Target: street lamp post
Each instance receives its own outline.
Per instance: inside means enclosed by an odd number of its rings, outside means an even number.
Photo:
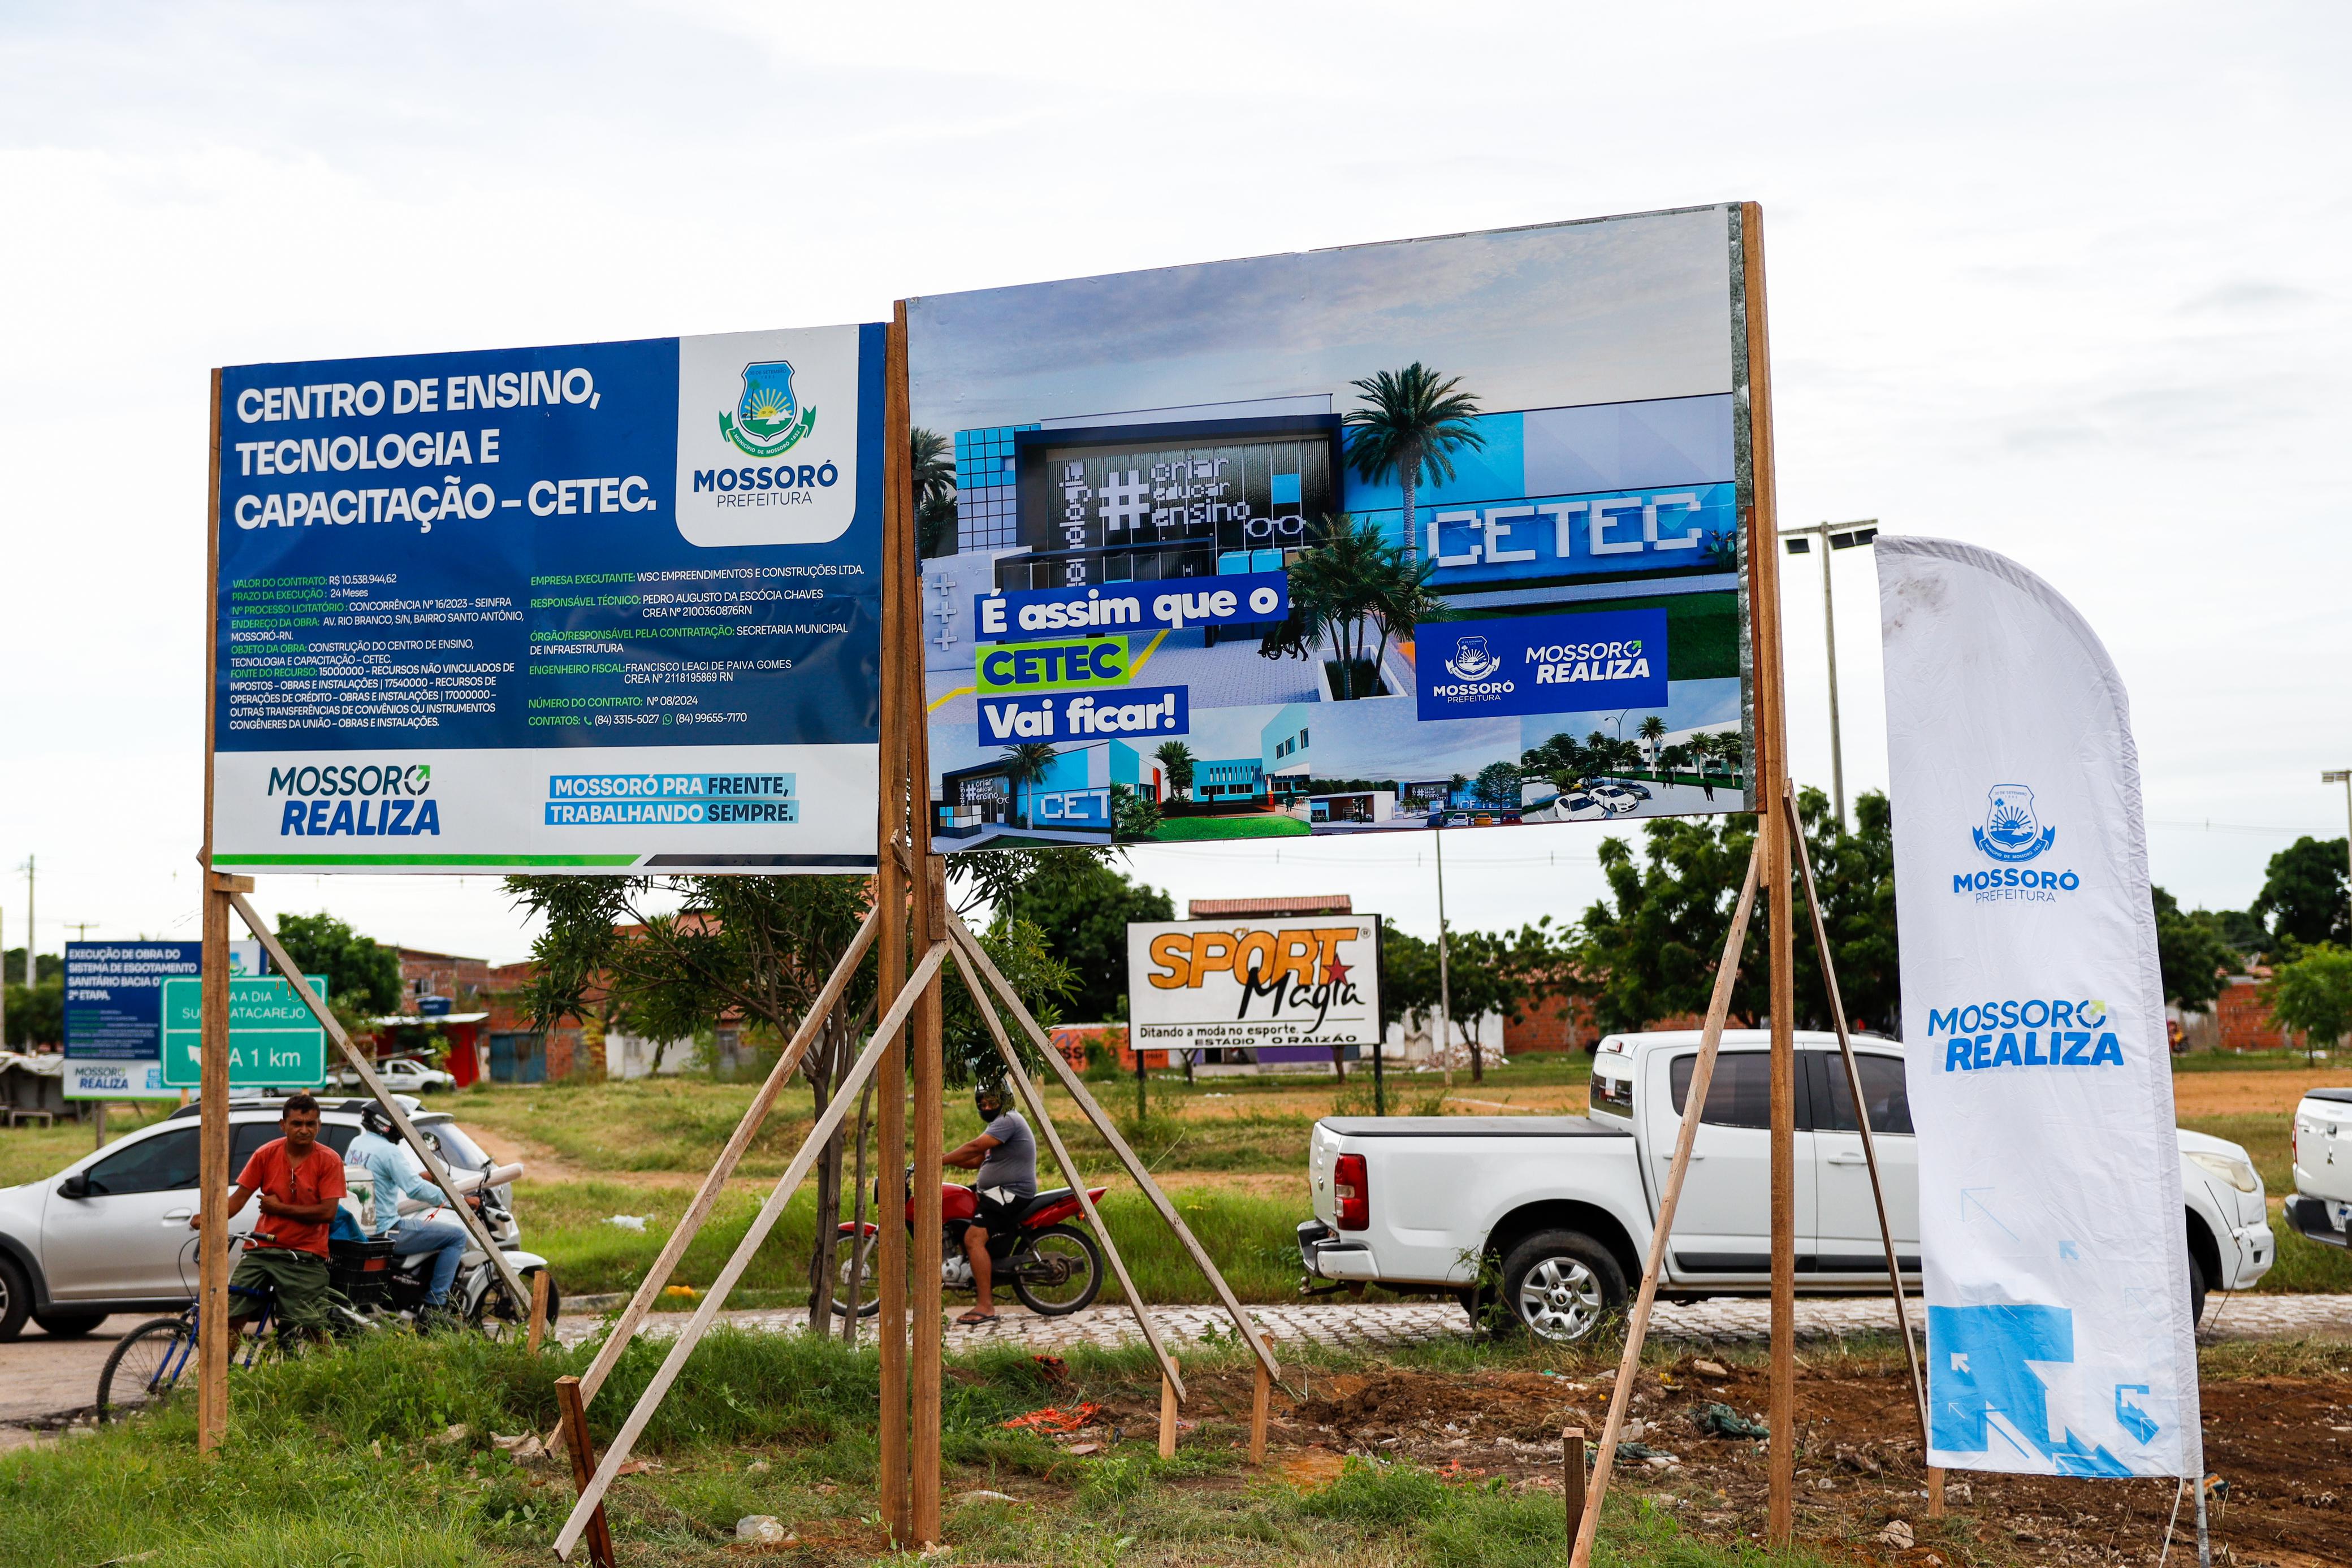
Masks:
[[[1846,820],[1843,779],[1842,738],[1836,665],[1834,621],[1830,552],[1868,544],[1877,534],[1877,518],[1842,523],[1822,523],[1805,528],[1784,529],[1780,533],[1790,555],[1811,553],[1813,536],[1820,536],[1827,546],[1821,551],[1827,654],[1833,800],[1839,831],[1843,832]]]
[[[2323,771],[2321,778],[2323,783],[2341,783],[2346,787],[2347,816],[2347,873],[2352,873],[2352,768]]]

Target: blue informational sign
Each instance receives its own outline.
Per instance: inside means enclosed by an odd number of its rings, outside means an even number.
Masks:
[[[166,977],[201,975],[202,942],[131,941],[128,942],[69,942],[65,945],[64,1050],[68,1061],[140,1061],[160,1060],[162,1046],[162,986]]]
[[[880,651],[884,328],[873,325],[233,368],[222,372],[216,629],[215,863],[226,871],[852,871],[873,864]],[[581,779],[679,776],[708,788],[647,799],[569,793]],[[674,810],[572,810],[629,800]],[[719,788],[777,779],[786,789]]]
[[[1418,668],[1418,716],[1424,721],[1551,713],[1573,706],[1579,711],[1619,709],[1666,702],[1667,613],[1661,609],[1497,618],[1433,624],[1423,629]]]

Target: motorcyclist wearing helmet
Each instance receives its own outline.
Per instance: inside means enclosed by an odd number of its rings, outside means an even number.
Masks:
[[[966,1325],[992,1321],[994,1315],[989,1238],[1012,1234],[1037,1191],[1035,1142],[1025,1119],[1009,1107],[1003,1084],[983,1082],[974,1089],[973,1102],[983,1125],[981,1134],[944,1155],[946,1166],[976,1170],[974,1184],[977,1213],[964,1233],[963,1245],[977,1291],[977,1305],[957,1320]]]
[[[345,1163],[365,1166],[373,1177],[373,1237],[392,1240],[395,1256],[433,1255],[426,1290],[427,1310],[446,1312],[446,1299],[468,1240],[467,1230],[455,1221],[431,1219],[426,1212],[400,1217],[397,1207],[404,1196],[443,1207],[447,1199],[437,1183],[416,1167],[413,1155],[399,1142],[391,1113],[381,1103],[371,1103],[361,1111],[362,1130],[348,1147]],[[478,1209],[479,1196],[468,1193],[467,1201]]]

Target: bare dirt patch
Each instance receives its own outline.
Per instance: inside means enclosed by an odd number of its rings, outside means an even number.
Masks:
[[[2177,1073],[2173,1079],[2176,1115],[2181,1119],[2217,1115],[2273,1113],[2289,1115],[2308,1088],[2352,1084],[2352,1066],[2341,1064],[2307,1071],[2265,1070]]]
[[[1918,1429],[1906,1374],[1898,1365],[1860,1370],[1811,1368],[1800,1373],[1799,1534],[1870,1563],[2066,1563],[2151,1557],[2162,1539],[2177,1488],[2161,1480],[2118,1482],[1953,1472],[1950,1515],[1940,1530],[1927,1520]],[[1314,1397],[1282,1409],[1281,1437],[1344,1453],[1407,1459],[1467,1479],[1505,1477],[1521,1485],[1558,1485],[1559,1429],[1580,1425],[1596,1448],[1611,1390],[1608,1377],[1524,1372],[1436,1375],[1404,1371],[1316,1382]],[[2214,1532],[2242,1563],[2343,1563],[2352,1552],[2352,1375],[2210,1379],[2203,1390],[2208,1468],[2228,1483],[2215,1508]],[[1725,1378],[1698,1375],[1687,1361],[1640,1374],[1628,1417],[1642,1423],[1637,1440],[1668,1460],[1621,1457],[1613,1482],[1668,1502],[1694,1532],[1724,1541],[1762,1530],[1769,1494],[1765,1444],[1709,1435],[1697,1421],[1711,1402],[1759,1419],[1769,1396],[1761,1369],[1734,1367]],[[1880,1531],[1895,1518],[1914,1526],[1919,1544],[1899,1553],[1879,1543]]]

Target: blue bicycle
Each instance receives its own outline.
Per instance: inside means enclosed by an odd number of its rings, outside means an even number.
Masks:
[[[181,1312],[143,1322],[124,1334],[105,1363],[99,1380],[96,1410],[101,1424],[163,1405],[182,1390],[195,1388],[200,1341],[200,1314],[194,1300]],[[266,1284],[259,1287],[229,1286],[231,1296],[258,1303],[257,1312],[232,1314],[231,1367],[248,1367],[287,1353],[289,1340],[299,1334],[278,1319],[275,1288]],[[197,1238],[191,1238],[182,1256],[183,1284]],[[347,1314],[355,1326],[371,1326],[356,1314]],[[249,1238],[236,1237],[231,1244],[249,1244]]]

